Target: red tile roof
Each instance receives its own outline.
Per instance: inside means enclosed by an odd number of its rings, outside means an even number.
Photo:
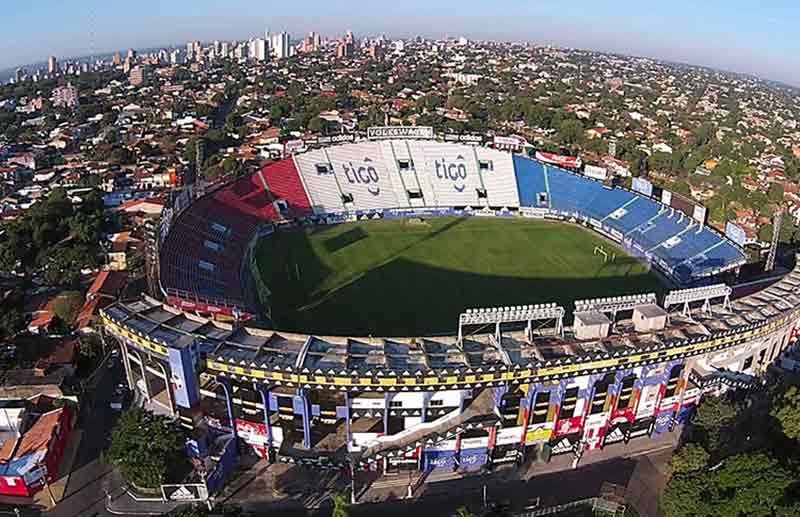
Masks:
[[[64,412],[64,408],[59,408],[41,416],[21,438],[14,456],[19,458],[31,453],[47,448]]]

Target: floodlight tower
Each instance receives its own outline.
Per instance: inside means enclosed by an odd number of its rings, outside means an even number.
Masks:
[[[767,261],[765,267],[765,271],[768,272],[774,270],[775,262],[782,224],[783,216],[783,210],[779,209],[773,216],[773,232]]]

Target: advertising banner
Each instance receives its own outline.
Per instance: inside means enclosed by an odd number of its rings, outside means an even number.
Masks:
[[[650,198],[653,194],[653,187],[652,183],[648,180],[644,178],[637,177],[632,179],[632,190],[640,193]]]
[[[367,129],[367,135],[370,140],[401,139],[434,139],[434,131],[432,127],[422,126],[384,126],[382,127],[371,127]]]
[[[458,468],[461,470],[478,470],[486,464],[488,459],[488,449],[484,448],[478,448],[476,449],[465,449],[460,452],[458,460]]]
[[[424,454],[424,466],[425,470],[443,469],[446,468],[453,469],[456,463],[455,451],[451,450],[443,451],[436,451],[426,450]]]
[[[743,247],[746,243],[747,237],[744,229],[736,224],[729,221],[730,222],[726,222],[725,231],[725,235],[732,241],[738,245]]]

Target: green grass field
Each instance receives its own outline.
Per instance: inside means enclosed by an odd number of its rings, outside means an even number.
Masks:
[[[556,302],[571,310],[574,300],[664,290],[662,281],[642,264],[618,248],[589,231],[572,225],[534,220],[467,218],[446,218],[422,222],[400,221],[373,221],[329,226],[306,231],[276,233],[258,243],[257,260],[265,282],[272,293],[272,316],[276,327],[282,330],[332,335],[399,336],[456,333],[459,312],[469,308]],[[616,260],[606,262],[592,251],[600,245]]]

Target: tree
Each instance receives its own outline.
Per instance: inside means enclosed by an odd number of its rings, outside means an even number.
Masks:
[[[706,450],[700,445],[693,443],[686,443],[674,453],[670,461],[670,469],[673,474],[683,474],[698,471],[706,467],[708,463],[710,456]]]
[[[800,439],[800,391],[797,386],[791,386],[780,395],[775,402],[775,405],[771,414],[778,420],[785,435],[790,438],[796,440]]]
[[[783,201],[784,195],[784,189],[782,184],[778,183],[772,183],[769,188],[767,195],[770,201],[779,203]]]
[[[222,170],[227,174],[233,172],[237,169],[238,165],[237,161],[234,157],[230,156],[224,159],[221,163]]]
[[[453,515],[453,517],[476,517],[474,513],[469,510],[466,506],[461,506],[456,509],[456,511]]]
[[[584,131],[583,127],[580,121],[576,120],[564,120],[559,127],[559,135],[562,143],[568,146],[574,146],[579,144],[583,141]]]
[[[724,432],[725,428],[733,422],[736,415],[736,408],[734,404],[722,397],[706,397],[699,406],[693,422],[694,431],[697,433],[700,443],[705,445],[706,450],[715,453],[721,448],[726,438]]]
[[[322,132],[327,126],[327,121],[319,117],[315,117],[310,120],[308,125],[308,129],[313,132],[318,133]]]
[[[168,465],[181,460],[180,438],[175,428],[166,417],[152,414],[140,408],[134,408],[123,412],[112,432],[110,445],[107,454],[107,460],[118,468],[126,480],[140,487],[153,488],[160,486],[165,481]]]
[[[667,153],[660,151],[656,151],[647,159],[647,163],[649,170],[666,172],[671,170],[672,166],[672,157],[671,153]]]
[[[70,291],[60,294],[54,301],[53,309],[56,316],[64,323],[69,326],[73,324],[78,315],[83,304],[84,299],[81,293],[76,291]]]
[[[348,500],[346,496],[342,494],[335,494],[332,496],[333,506],[331,517],[349,517],[350,513],[349,509],[350,505]]]
[[[794,474],[789,471],[774,458],[764,453],[759,452],[736,455],[725,459],[717,469],[675,476],[669,482],[662,496],[661,507],[667,517],[700,516],[759,516],[768,517],[784,505],[787,488],[794,482]]]
[[[25,323],[25,318],[23,310],[23,306],[24,299],[21,291],[13,291],[0,302],[0,337],[8,337],[12,336],[24,329]]]

